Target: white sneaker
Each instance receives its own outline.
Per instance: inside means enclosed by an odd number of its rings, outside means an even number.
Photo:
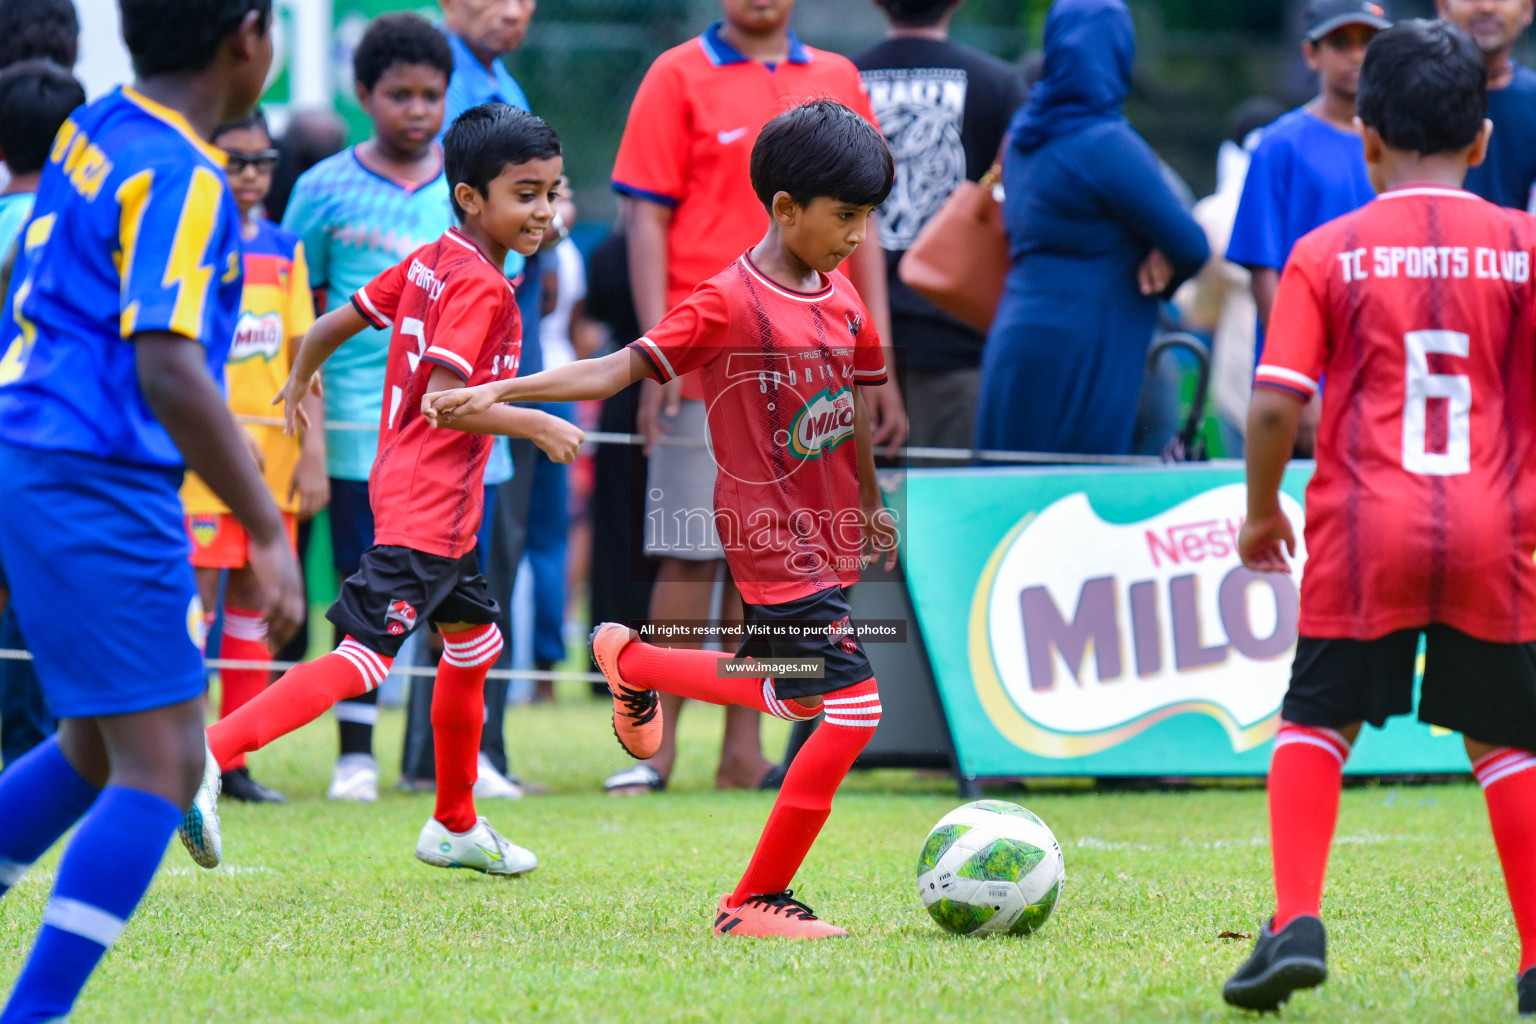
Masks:
[[[418,859],[430,865],[449,868],[467,868],[493,875],[511,876],[530,872],[539,865],[536,856],[530,851],[514,844],[498,833],[482,815],[473,829],[463,834],[454,834],[433,817],[424,825],[417,842],[415,854]]]
[[[327,799],[335,801],[364,802],[375,802],[378,797],[378,766],[371,754],[346,754],[339,757],[334,769],[332,779],[327,791]]]
[[[205,868],[215,868],[220,864],[222,857],[221,825],[217,810],[217,801],[220,791],[222,779],[220,767],[205,739],[205,772],[191,806],[185,813],[177,834],[196,863]]]
[[[478,776],[473,788],[473,796],[477,799],[503,799],[514,800],[521,799],[524,795],[523,789],[498,771],[486,754],[481,753],[478,758]]]

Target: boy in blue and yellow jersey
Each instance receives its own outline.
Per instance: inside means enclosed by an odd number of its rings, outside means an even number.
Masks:
[[[290,540],[296,537],[297,521],[313,517],[328,501],[321,400],[312,394],[305,403],[311,426],[301,437],[284,435],[281,426],[255,422],[272,416],[271,402],[286,380],[297,345],[315,319],[303,244],[296,236],[262,217],[261,205],[270,189],[277,154],[264,116],[258,109],[245,119],[219,126],[213,140],[228,158],[228,180],[241,216],[244,280],[240,319],[223,373],[231,411],[240,420],[259,454],[266,486],[282,512]],[[250,662],[269,661],[258,583],[249,565],[249,534],[216,494],[196,474],[188,474],[181,491],[201,600],[210,626],[218,603],[221,576],[226,570],[224,621],[218,653],[225,659]],[[271,682],[268,668],[221,668],[221,719],[248,701]],[[284,796],[252,779],[243,756],[223,767],[221,796],[245,802],[283,802]]]
[[[238,213],[223,176],[224,155],[206,142],[217,123],[245,115],[260,94],[271,59],[270,0],[119,0],[123,38],[134,60],[136,81],[75,112],[62,126],[49,152],[0,319],[0,475],[0,555],[48,703],[60,720],[58,734],[6,769],[0,787],[0,894],[19,880],[34,861],[79,822],[60,862],[39,933],[0,1018],[4,1024],[66,1017],[83,985],[148,888],[178,824],[200,864],[216,865],[220,850],[213,804],[219,777],[202,741],[202,620],[177,492],[185,466],[196,470],[252,534],[251,555],[271,639],[281,641],[302,612],[301,583],[279,516],[211,373],[220,372],[233,334],[241,287]]]
[[[445,98],[455,63],[448,42],[438,29],[414,13],[385,14],[373,20],[354,53],[353,68],[357,99],[372,121],[374,136],[319,163],[297,179],[285,213],[283,224],[304,242],[313,283],[326,311],[346,306],[354,292],[452,227],[449,188],[437,139],[443,123]],[[329,512],[333,558],[338,580],[357,572],[363,552],[373,544],[375,530],[367,485],[378,446],[378,430],[330,429],[326,441],[331,501]],[[324,411],[327,422],[379,423],[390,337],[389,330],[366,329],[329,361],[324,372]],[[337,705],[341,752],[327,794],[331,799],[366,801],[376,800],[378,773],[372,750],[372,728],[377,716],[377,695],[373,692]]]

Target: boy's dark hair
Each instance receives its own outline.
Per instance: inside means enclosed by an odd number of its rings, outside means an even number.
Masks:
[[[215,144],[222,135],[228,132],[249,129],[259,129],[271,139],[272,135],[268,122],[261,108],[257,106],[245,117],[232,121],[219,124],[214,130],[210,142]]]
[[[69,72],[50,60],[34,59],[12,64],[0,73],[0,153],[13,175],[40,171],[44,165],[57,132],[71,112],[86,101],[84,89]]]
[[[893,25],[904,28],[925,28],[938,24],[955,4],[957,0],[877,0],[878,5],[882,8]]]
[[[443,139],[444,161],[450,192],[450,199],[455,217],[461,221],[465,214],[451,191],[461,182],[471,185],[482,197],[487,196],[489,183],[500,175],[507,166],[559,156],[561,151],[560,139],[553,129],[538,116],[498,102],[490,102],[467,110],[454,121]]]
[[[750,175],[753,189],[765,208],[771,210],[775,193],[784,192],[803,207],[821,195],[856,206],[879,206],[891,192],[894,178],[893,158],[881,133],[855,112],[834,100],[818,99],[790,109],[767,122],[754,145],[750,159]]]
[[[1368,47],[1359,79],[1357,110],[1362,123],[1378,132],[1386,144],[1394,149],[1428,155],[1460,151],[1473,143],[1481,130],[1487,107],[1487,73],[1485,59],[1474,40],[1459,28],[1438,20],[1417,19],[1400,22],[1376,36]]]
[[[66,69],[74,68],[77,58],[80,29],[76,12],[71,0],[0,0],[0,69],[26,59],[46,58]]]
[[[353,56],[354,81],[371,92],[385,72],[396,64],[431,66],[441,70],[446,78],[451,79],[454,68],[453,54],[443,33],[424,18],[412,12],[395,12],[379,16],[370,23]]]
[[[199,71],[209,66],[217,56],[219,47],[249,13],[260,14],[263,27],[270,23],[272,0],[119,0],[122,37],[130,53],[134,72],[141,78],[170,73]]]

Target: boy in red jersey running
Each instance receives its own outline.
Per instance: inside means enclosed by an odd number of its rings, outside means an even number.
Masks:
[[[714,928],[719,935],[824,938],[847,933],[820,920],[787,888],[830,812],[833,795],[879,722],[881,707],[872,668],[851,629],[845,588],[855,583],[870,543],[895,565],[895,537],[876,485],[864,389],[882,386],[887,378],[879,339],[855,290],[836,269],[864,239],[872,212],[890,193],[893,161],[878,130],[841,103],[821,99],[792,109],[767,123],[752,150],[750,170],[753,188],[772,218],[762,241],[698,289],[627,350],[527,377],[428,396],[421,407],[428,418],[459,429],[497,402],[581,400],[608,397],[647,375],[664,383],[696,369],[702,374],[716,463],[715,521],[729,567],[744,599],[749,635],[739,654],[756,657],[821,659],[824,677],[771,679],[754,670],[732,675],[728,654],[651,646],[622,624],[603,623],[593,632],[592,651],[614,697],[614,729],[623,748],[638,760],[653,755],[662,738],[658,690],[721,705],[744,705],[791,721],[811,719],[825,707],[826,718],[792,763],[751,862],[734,893],[720,898]],[[799,639],[766,638],[763,631],[794,623]]]
[[[484,708],[484,679],[504,643],[495,624],[500,612],[479,571],[474,549],[482,511],[484,470],[494,433],[532,438],[554,461],[571,462],[582,439],[580,429],[544,412],[497,405],[459,424],[465,433],[434,431],[420,415],[421,397],[431,390],[510,378],[516,374],[522,338],[516,298],[501,271],[509,249],[533,254],[551,223],[562,165],[559,138],[541,119],[505,105],[487,104],[461,114],[443,140],[451,200],[459,225],[354,293],[351,304],[325,314],[307,333],[282,394],[290,434],[306,418],[301,404],[322,364],[340,345],[366,327],[393,327],[380,428],[380,443],[369,483],[375,520],[375,539],[327,615],[347,636],[333,653],[295,669],[208,731],[210,748],[221,765],[315,719],[336,702],[378,687],[409,632],[428,621],[443,634],[445,651],[437,673],[432,712],[438,787],[436,811],[420,832],[417,859],[439,867],[465,867],[496,875],[520,874],[538,866],[534,855],[504,838],[474,811],[473,793]]]
[[[1483,160],[1490,135],[1483,58],[1471,38],[1443,22],[1409,21],[1381,33],[1368,48],[1359,85],[1359,118],[1377,200],[1307,235],[1297,245],[1282,278],[1248,421],[1248,515],[1239,540],[1244,565],[1260,571],[1287,571],[1295,536],[1278,503],[1278,490],[1303,407],[1326,377],[1314,475],[1307,491],[1307,569],[1302,584],[1298,647],[1270,770],[1269,801],[1277,907],[1248,960],[1222,990],[1227,1003],[1250,1009],[1274,1010],[1298,989],[1326,979],[1326,935],[1319,915],[1324,874],[1337,816],[1343,768],[1363,721],[1376,726],[1412,710],[1416,653],[1422,635],[1427,651],[1418,718],[1461,733],[1486,801],[1522,944],[1517,987],[1520,1012],[1536,1012],[1536,768],[1536,382],[1535,219],[1486,202],[1459,188],[1468,167]]]

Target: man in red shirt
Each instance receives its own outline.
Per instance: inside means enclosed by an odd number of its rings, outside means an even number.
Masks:
[[[432,698],[438,804],[417,841],[416,857],[433,866],[470,868],[492,874],[520,874],[538,866],[533,854],[510,842],[475,813],[473,793],[484,708],[484,678],[504,644],[497,626],[499,609],[479,571],[474,547],[483,509],[483,475],[494,433],[531,438],[556,461],[571,462],[582,438],[578,428],[544,412],[499,405],[452,432],[434,430],[420,415],[422,396],[431,389],[509,379],[517,373],[522,336],[516,298],[502,271],[509,248],[531,255],[553,218],[553,202],[562,166],[558,137],[542,120],[501,104],[486,104],[462,114],[444,138],[444,159],[458,226],[357,290],[350,305],[325,314],[306,335],[283,393],[290,434],[304,416],[299,404],[326,358],[364,327],[392,327],[379,444],[369,483],[375,521],[375,544],[363,553],[359,571],[345,581],[328,616],[347,636],[333,653],[294,670],[208,731],[209,745],[221,764],[305,725],[339,700],[373,690],[382,682],[408,634],[425,621],[441,632],[445,643]]]
[[[769,219],[751,187],[748,160],[762,125],[794,104],[825,96],[849,106],[874,124],[876,119],[856,67],[843,56],[805,46],[788,27],[794,0],[722,0],[724,20],[656,58],[634,98],[612,176],[614,189],[626,197],[631,281],[641,331],[648,331],[704,281],[723,270],[763,236]],[[716,470],[706,447],[704,392],[696,373],[676,381],[645,384],[637,419],[650,444],[644,550],[659,562],[649,615],[656,621],[703,621],[709,618],[711,591],[723,551],[709,518]],[[717,786],[742,787],[776,784],[779,774],[760,753],[759,716],[747,708],[728,709]],[[868,308],[879,337],[890,338],[883,253],[872,233],[849,263],[848,274]],[[667,697],[667,733],[655,759],[609,777],[609,792],[642,792],[663,787],[675,759],[674,728],[681,701]],[[876,444],[900,445],[907,430],[898,388],[893,383],[869,392]],[[741,616],[737,592],[727,573],[721,620],[735,624]],[[655,444],[663,433],[672,444]]]
[[[803,722],[826,710],[826,718],[793,760],[749,867],[733,892],[718,901],[715,932],[727,936],[825,938],[847,933],[820,920],[787,888],[829,814],[834,793],[879,722],[881,706],[872,668],[852,628],[845,589],[857,581],[871,543],[894,566],[896,541],[875,480],[873,449],[865,396],[888,380],[880,341],[863,302],[837,267],[865,240],[873,211],[890,194],[894,164],[881,134],[854,111],[828,99],[795,107],[765,125],[751,152],[750,181],[772,220],[761,242],[709,280],[628,349],[530,376],[426,397],[423,413],[453,427],[502,401],[562,401],[604,399],[646,376],[663,382],[697,371],[706,397],[714,455],[719,467],[713,512],[728,566],[743,595],[749,636],[735,659],[718,652],[652,646],[624,625],[603,622],[592,633],[592,652],[614,698],[613,730],[626,751],[638,759],[655,754],[664,724],[658,691]],[[814,661],[821,672],[809,678],[777,668],[769,679],[758,659],[791,659]]]
[[[1462,733],[1474,772],[1483,787],[1521,941],[1518,995],[1520,1012],[1536,1012],[1536,586],[1536,286],[1531,277],[1536,220],[1486,202],[1460,189],[1467,167],[1483,160],[1489,138],[1483,60],[1471,38],[1445,23],[1410,20],[1380,34],[1369,47],[1360,80],[1359,115],[1377,200],[1305,236],[1296,246],[1281,281],[1248,421],[1249,510],[1239,541],[1243,562],[1253,570],[1286,572],[1295,541],[1277,492],[1303,408],[1325,377],[1316,470],[1307,492],[1307,564],[1301,592],[1300,638],[1270,770],[1269,799],[1277,907],[1248,960],[1223,988],[1227,1002],[1250,1009],[1275,1009],[1296,990],[1326,979],[1326,936],[1319,916],[1324,873],[1337,815],[1343,766],[1363,722],[1376,726],[1412,710],[1416,654],[1422,636],[1427,652],[1418,718]]]

